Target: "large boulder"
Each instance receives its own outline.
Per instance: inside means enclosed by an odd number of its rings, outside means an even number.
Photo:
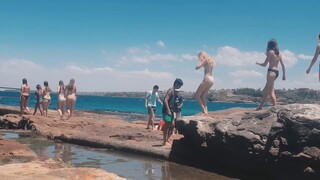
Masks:
[[[263,173],[283,178],[313,178],[320,177],[320,105],[308,104],[294,104],[275,107],[266,110],[258,111],[251,109],[231,109],[212,113],[208,116],[199,116],[183,117],[177,120],[176,126],[178,130],[185,138],[181,139],[188,148],[179,148],[179,151],[191,151],[198,154],[197,156],[188,156],[193,161],[201,161],[208,166],[215,164],[217,161],[232,168],[242,169],[249,172]],[[186,152],[176,152],[176,154],[189,154]]]

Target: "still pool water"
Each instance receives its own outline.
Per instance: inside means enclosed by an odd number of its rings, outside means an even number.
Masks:
[[[14,139],[21,143],[26,144],[37,154],[40,159],[55,158],[59,158],[66,163],[69,163],[76,167],[87,167],[100,168],[112,173],[116,174],[127,179],[138,180],[192,180],[196,179],[215,180],[226,180],[235,179],[229,177],[191,167],[170,162],[158,159],[124,153],[116,152],[112,150],[92,148],[59,142],[55,142],[36,136],[29,132],[20,133],[0,132],[3,138]]]

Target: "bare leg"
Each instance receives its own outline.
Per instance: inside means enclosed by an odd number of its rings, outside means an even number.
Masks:
[[[200,106],[201,109],[204,114],[205,111],[205,107],[203,103],[202,97],[201,96],[203,92],[203,91],[206,87],[205,88],[205,84],[203,81],[199,86],[197,90],[198,91],[196,91],[194,96],[196,100]]]
[[[47,111],[49,103],[46,99],[43,103],[43,112],[45,117],[47,117]]]
[[[275,106],[277,105],[276,96],[274,91],[274,87],[271,91],[270,98],[271,96],[271,101],[274,107]]]
[[[150,124],[153,128],[152,123],[153,125],[153,109],[152,108],[148,106],[149,117],[148,122],[147,129],[150,129]]]
[[[25,99],[24,103],[24,107],[26,110],[29,115],[30,113],[30,109],[29,111],[28,105],[29,99]]]
[[[65,112],[65,104],[66,104],[64,100],[62,103],[62,105],[61,110],[63,116]]]
[[[166,141],[167,137],[168,125],[169,127],[168,122],[165,121],[165,123],[163,127],[163,143],[164,147],[166,145],[168,145]]]
[[[73,114],[75,104],[75,100],[70,100],[70,110],[69,108],[70,112],[68,119],[70,119]]]
[[[164,146],[169,145],[171,144],[168,142],[168,141],[171,135],[170,132],[170,124],[172,123],[165,121],[165,123],[163,129],[163,144]]]
[[[274,82],[276,78],[275,73],[271,72],[268,72],[267,77],[267,82],[264,88],[264,90],[262,98],[260,105],[256,108],[256,111],[261,110],[264,104],[265,103],[268,96],[271,95],[272,91],[274,91]]]
[[[39,104],[38,100],[35,105],[34,111],[33,115],[35,115],[37,111]]]
[[[61,112],[62,106],[62,102],[58,100],[58,112],[61,119],[62,117],[62,110]]]
[[[23,104],[24,106],[24,100],[25,100],[23,96],[21,96],[20,99],[20,111],[22,116],[24,112]]]
[[[212,87],[213,83],[209,83],[208,81],[208,85],[204,88],[202,95],[201,93],[201,98],[204,108],[204,114],[206,115],[208,114],[207,101],[207,96],[211,87]]]

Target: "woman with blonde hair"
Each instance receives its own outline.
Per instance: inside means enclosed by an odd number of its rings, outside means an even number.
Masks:
[[[200,84],[197,90],[194,95],[194,96],[196,100],[199,104],[202,111],[201,115],[206,115],[208,114],[207,101],[206,97],[211,87],[213,86],[214,80],[212,73],[213,69],[214,68],[216,64],[213,58],[208,55],[205,51],[200,51],[198,54],[198,58],[199,58],[198,62],[196,66],[196,70],[200,69],[202,66],[204,69],[204,78],[202,82]]]
[[[269,62],[269,66],[267,72],[267,81],[263,91],[263,94],[262,99],[260,104],[256,109],[256,111],[261,110],[268,96],[270,96],[273,107],[277,104],[276,100],[276,96],[274,90],[274,83],[277,78],[279,74],[278,67],[279,61],[282,68],[283,75],[282,78],[284,80],[286,79],[285,72],[285,67],[279,50],[277,41],[275,39],[271,39],[267,44],[266,55],[267,56],[264,62],[262,63],[256,62],[256,64],[265,67]]]
[[[65,108],[66,100],[65,95],[65,91],[66,91],[64,83],[61,79],[59,82],[59,86],[57,90],[58,98],[58,112],[61,120],[62,118],[63,114],[64,116]]]
[[[71,79],[69,83],[66,87],[66,95],[67,95],[66,99],[67,111],[68,115],[68,119],[72,117],[74,109],[76,101],[76,95],[77,89],[75,83],[75,79]]]

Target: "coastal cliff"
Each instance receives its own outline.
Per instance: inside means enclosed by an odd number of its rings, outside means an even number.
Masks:
[[[276,177],[293,179],[302,178],[315,179],[320,177],[320,106],[312,104],[293,104],[289,105],[281,106],[260,111],[256,111],[238,108],[215,112],[211,112],[209,117],[193,116],[180,118],[177,122],[176,126],[179,132],[185,136],[180,140],[185,148],[189,152],[176,151],[177,154],[181,153],[193,155],[184,160],[178,159],[176,161],[182,161],[204,164],[208,167],[213,166],[219,163],[229,167],[251,173],[257,173],[270,174]]]

